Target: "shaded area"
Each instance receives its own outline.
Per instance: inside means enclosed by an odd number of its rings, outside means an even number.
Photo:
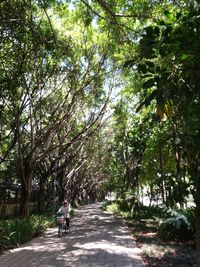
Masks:
[[[11,266],[15,267],[22,266],[71,266],[69,267],[78,266],[106,266],[110,267],[125,266],[123,267],[133,266],[138,267],[143,266],[141,259],[138,255],[139,251],[129,233],[128,229],[123,222],[121,218],[118,218],[108,213],[104,212],[100,209],[100,204],[85,206],[76,211],[76,215],[71,224],[72,226],[70,232],[60,238],[57,238],[57,228],[51,229],[42,236],[33,240],[18,248],[8,252],[1,256],[0,260],[4,267]]]
[[[143,252],[142,251],[142,256],[146,266],[152,267],[150,266],[159,267],[195,267],[196,257],[194,245],[194,242],[181,242],[171,241],[165,242],[161,240],[157,237],[157,226],[155,220],[141,220],[139,221],[132,219],[128,221],[128,225],[136,239],[136,242]]]

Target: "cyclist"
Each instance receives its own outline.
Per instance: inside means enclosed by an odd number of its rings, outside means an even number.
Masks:
[[[64,200],[62,204],[64,204],[59,208],[58,212],[63,214],[64,217],[66,222],[66,228],[69,229],[70,227],[70,213],[71,209],[70,205],[67,200]]]

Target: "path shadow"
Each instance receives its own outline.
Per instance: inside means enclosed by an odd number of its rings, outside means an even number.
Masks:
[[[130,236],[127,228],[124,224],[121,218],[116,217],[108,213],[104,212],[100,209],[100,204],[96,204],[94,205],[82,207],[75,212],[75,218],[72,219],[70,232],[60,238],[57,237],[57,228],[50,229],[41,236],[31,241],[16,249],[9,252],[0,258],[3,262],[11,264],[4,267],[10,266],[15,267],[45,266],[48,267],[68,266],[72,267],[79,266],[84,267],[100,266],[115,267],[122,266],[126,267],[131,266],[143,266],[140,257],[138,256],[139,250],[135,245],[133,240]]]

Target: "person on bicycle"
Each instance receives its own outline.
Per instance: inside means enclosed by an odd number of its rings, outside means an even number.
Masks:
[[[70,205],[67,200],[64,200],[62,204],[64,204],[59,208],[58,212],[63,214],[64,217],[66,222],[66,226],[69,230],[70,224],[70,212],[71,208]]]

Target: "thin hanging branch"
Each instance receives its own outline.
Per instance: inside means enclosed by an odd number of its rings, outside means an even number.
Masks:
[[[128,14],[120,13],[116,13],[110,8],[106,2],[101,0],[97,0],[97,1],[105,11],[109,14],[114,17],[121,17],[134,18],[139,17],[135,14]]]

